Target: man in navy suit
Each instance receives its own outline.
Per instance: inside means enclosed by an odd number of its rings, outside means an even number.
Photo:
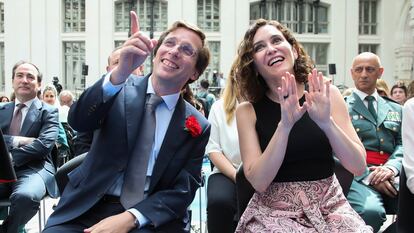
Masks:
[[[63,232],[189,232],[189,221],[187,208],[191,203],[201,182],[201,166],[206,144],[209,137],[210,127],[206,119],[193,107],[182,99],[180,92],[188,83],[198,79],[208,65],[210,53],[206,47],[205,36],[198,28],[183,22],[176,22],[172,27],[162,34],[159,40],[151,39],[139,31],[136,13],[131,12],[131,27],[132,35],[122,46],[118,66],[82,94],[78,101],[72,107],[69,114],[69,122],[76,131],[95,131],[91,149],[82,164],[68,175],[69,179],[58,205],[48,221],[44,233]],[[124,179],[129,161],[133,156],[135,147],[141,144],[137,140],[142,124],[145,100],[151,93],[162,98],[162,102],[155,108],[156,124],[155,135],[148,164],[143,199],[137,202],[131,207],[124,207],[122,200]],[[154,51],[153,72],[144,78],[137,78],[126,81],[132,72],[141,65],[152,51]]]
[[[52,163],[51,152],[56,140],[58,136],[58,110],[51,106],[45,104],[36,97],[37,92],[40,88],[42,76],[38,68],[32,63],[21,61],[16,64],[13,68],[12,84],[16,98],[15,102],[0,104],[0,126],[3,132],[5,132],[4,138],[9,151],[11,155],[12,162],[17,176],[17,181],[9,184],[0,184],[0,198],[10,198],[11,206],[9,214],[6,218],[1,227],[0,232],[17,233],[19,225],[23,225],[29,221],[37,212],[41,200],[47,193],[54,198],[58,195],[56,183],[54,179],[54,175],[55,169]],[[15,123],[19,114],[19,123],[15,124],[17,128],[11,126],[14,119]],[[16,113],[20,110],[20,114]]]

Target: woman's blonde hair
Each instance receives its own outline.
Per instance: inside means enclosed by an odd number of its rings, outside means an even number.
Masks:
[[[385,80],[381,79],[377,79],[376,84],[376,88],[378,92],[382,92],[386,94],[387,97],[389,97],[390,93],[388,86]]]
[[[234,59],[233,63],[230,70],[222,96],[223,100],[224,108],[226,116],[226,121],[228,125],[232,122],[238,102],[241,101],[241,98],[236,78],[236,71],[237,59]]]
[[[52,91],[54,94],[56,99],[57,97],[57,90],[54,85],[50,84],[47,84],[44,89],[43,91],[43,95],[48,91]]]
[[[59,103],[57,90],[53,84],[47,84],[44,89],[42,93],[42,97],[44,97],[45,93],[48,91],[52,91],[54,93],[55,97],[55,101],[54,106],[57,106],[61,105]]]

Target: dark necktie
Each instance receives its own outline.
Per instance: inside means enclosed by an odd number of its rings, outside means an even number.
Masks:
[[[146,103],[145,110],[141,124],[138,138],[136,145],[130,158],[128,164],[124,177],[124,182],[122,188],[120,201],[124,208],[128,209],[135,205],[143,199],[144,195],[144,190],[148,165],[149,158],[151,154],[155,133],[155,128],[156,124],[155,113],[156,106],[162,102],[162,98],[154,94],[151,93]]]
[[[22,111],[21,111],[25,106],[25,104],[21,103],[17,105],[17,109],[14,114],[12,121],[10,125],[9,132],[10,135],[18,136],[20,133],[21,126],[22,122]]]
[[[368,96],[364,98],[368,101],[368,109],[370,113],[371,113],[375,120],[377,119],[377,115],[374,105],[375,98],[372,96]]]

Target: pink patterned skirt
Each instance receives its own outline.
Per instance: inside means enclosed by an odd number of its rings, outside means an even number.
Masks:
[[[315,181],[287,182],[273,182],[264,193],[255,193],[250,201],[237,226],[236,233],[269,233],[304,232],[308,233],[313,232],[325,233],[368,232],[373,232],[372,228],[366,225],[362,219],[352,208],[343,194],[342,189],[335,175],[328,178]]]

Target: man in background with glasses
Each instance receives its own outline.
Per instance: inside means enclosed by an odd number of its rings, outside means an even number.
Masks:
[[[367,165],[366,172],[361,176],[355,177],[348,194],[348,199],[353,208],[358,212],[367,224],[372,226],[375,232],[379,231],[386,218],[386,213],[396,213],[397,209],[398,179],[402,164],[403,149],[402,145],[401,130],[402,113],[400,105],[393,101],[385,97],[381,97],[377,92],[376,87],[376,82],[382,75],[384,70],[378,56],[369,52],[364,52],[355,57],[352,64],[351,73],[356,88],[352,95],[348,96],[346,100],[353,125],[365,148],[367,153]]]
[[[89,152],[82,164],[69,175],[69,181],[55,210],[47,222],[45,233],[64,232],[190,232],[188,209],[201,182],[201,166],[206,144],[209,138],[210,126],[203,116],[180,96],[180,91],[189,83],[198,79],[208,65],[210,53],[206,47],[205,35],[196,27],[180,21],[163,33],[158,41],[153,39],[140,32],[136,14],[131,11],[131,28],[132,36],[125,42],[120,50],[119,64],[90,88],[86,90],[72,107],[69,114],[69,122],[75,130],[82,132],[95,130],[94,139]],[[154,50],[153,72],[145,77],[126,81],[133,71],[142,64]]]

